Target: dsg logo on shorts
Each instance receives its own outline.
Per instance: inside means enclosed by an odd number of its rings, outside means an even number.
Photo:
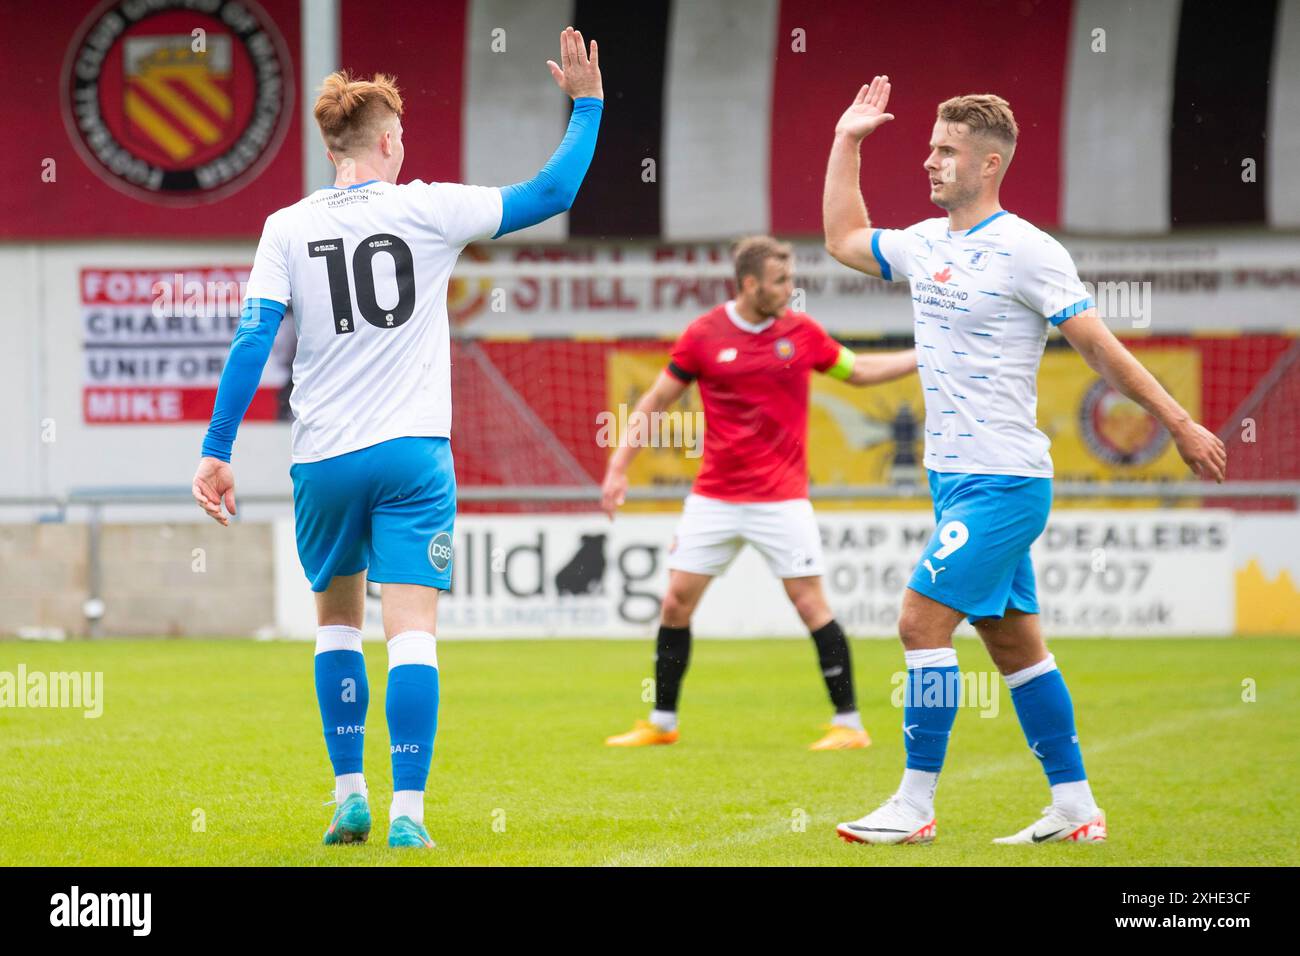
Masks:
[[[452,539],[450,534],[446,532],[440,532],[431,539],[428,549],[428,557],[431,564],[437,571],[442,572],[449,568],[452,558]]]

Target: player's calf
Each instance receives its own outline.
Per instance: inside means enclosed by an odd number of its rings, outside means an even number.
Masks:
[[[316,690],[327,749],[335,775],[335,798],[339,806],[323,839],[326,844],[364,842],[370,831],[370,819],[363,768],[364,743],[369,694],[360,631],[354,627],[339,625],[325,625],[318,629],[314,666]]]
[[[1032,830],[1039,837],[1048,832],[1096,832],[1104,841],[1106,833],[1104,817],[1096,804],[1086,776],[1069,692],[1053,656],[1049,654],[1045,659],[1031,666],[1005,676],[1019,720],[1032,753],[1039,759],[1050,786],[1052,802],[1046,813],[1052,815],[1053,827],[1046,828],[1036,825],[1021,832],[1018,837]],[[1015,838],[1005,838],[1011,842],[1026,842]]]
[[[431,632],[411,630],[396,635],[389,640],[389,669],[386,707],[394,788],[394,795],[390,810],[389,846],[433,846],[424,827],[424,793],[431,763],[436,732],[439,697],[439,676],[435,637]]]
[[[634,747],[675,743],[679,738],[677,727],[677,707],[681,686],[689,661],[691,646],[691,632],[688,624],[678,627],[661,624],[657,635],[655,667],[655,707],[648,720],[638,720],[630,731],[605,738],[605,745],[619,747]]]
[[[848,749],[860,749],[870,746],[871,738],[862,725],[856,702],[851,655],[847,637],[838,623],[832,618],[821,626],[810,631],[818,656],[819,664],[835,714],[825,736],[810,745],[810,750],[819,751]],[[815,595],[820,607],[824,607],[819,583]],[[805,610],[796,602],[801,614]]]

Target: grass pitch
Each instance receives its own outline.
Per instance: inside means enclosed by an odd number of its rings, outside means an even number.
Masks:
[[[104,714],[87,720],[79,709],[0,709],[0,865],[909,865],[1297,865],[1300,828],[1300,640],[1061,640],[1052,646],[1072,690],[1089,777],[1110,822],[1111,842],[1101,846],[994,847],[988,841],[1028,824],[1049,800],[1045,781],[1023,738],[1005,687],[998,683],[998,716],[964,707],[957,720],[938,796],[938,840],[927,847],[853,847],[836,840],[833,826],[873,808],[894,790],[903,764],[899,711],[890,703],[890,677],[902,668],[901,653],[894,641],[858,640],[853,645],[860,704],[876,745],[862,752],[808,753],[829,711],[810,640],[697,642],[683,695],[683,740],[674,746],[627,750],[605,748],[601,740],[646,714],[640,691],[653,666],[651,642],[441,642],[442,702],[425,822],[439,847],[433,852],[391,851],[385,843],[391,786],[384,708],[385,648],[367,643],[371,695],[366,766],[376,827],[365,846],[322,847],[332,783],[314,696],[311,644],[232,641],[119,641],[57,645],[0,643],[0,671],[101,671],[104,683]],[[974,639],[957,642],[963,670],[993,670]],[[1243,681],[1254,681],[1256,701],[1243,701]]]

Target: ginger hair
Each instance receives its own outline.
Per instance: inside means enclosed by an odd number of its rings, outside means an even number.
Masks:
[[[402,99],[393,77],[381,73],[368,80],[354,78],[347,71],[337,71],[324,78],[314,108],[314,114],[327,148],[335,155],[352,155],[365,150],[376,140],[393,117],[403,115]]]

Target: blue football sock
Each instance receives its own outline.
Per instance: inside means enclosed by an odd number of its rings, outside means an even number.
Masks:
[[[1039,758],[1050,784],[1054,785],[1087,779],[1075,726],[1072,703],[1066,684],[1050,655],[1045,661],[1006,677],[1012,700],[1027,740],[1034,754]]]
[[[439,689],[435,637],[429,632],[405,631],[389,640],[389,671],[386,710],[390,738],[394,791],[424,791],[431,763],[437,720]]]
[[[318,629],[314,668],[316,689],[327,749],[336,777],[363,772],[364,736],[369,697],[364,659],[361,649],[361,632],[355,628],[338,625],[329,625]]]
[[[903,711],[904,739],[907,769],[937,773],[941,770],[957,710],[960,677],[955,650],[950,648],[904,652],[908,667],[908,676]]]

